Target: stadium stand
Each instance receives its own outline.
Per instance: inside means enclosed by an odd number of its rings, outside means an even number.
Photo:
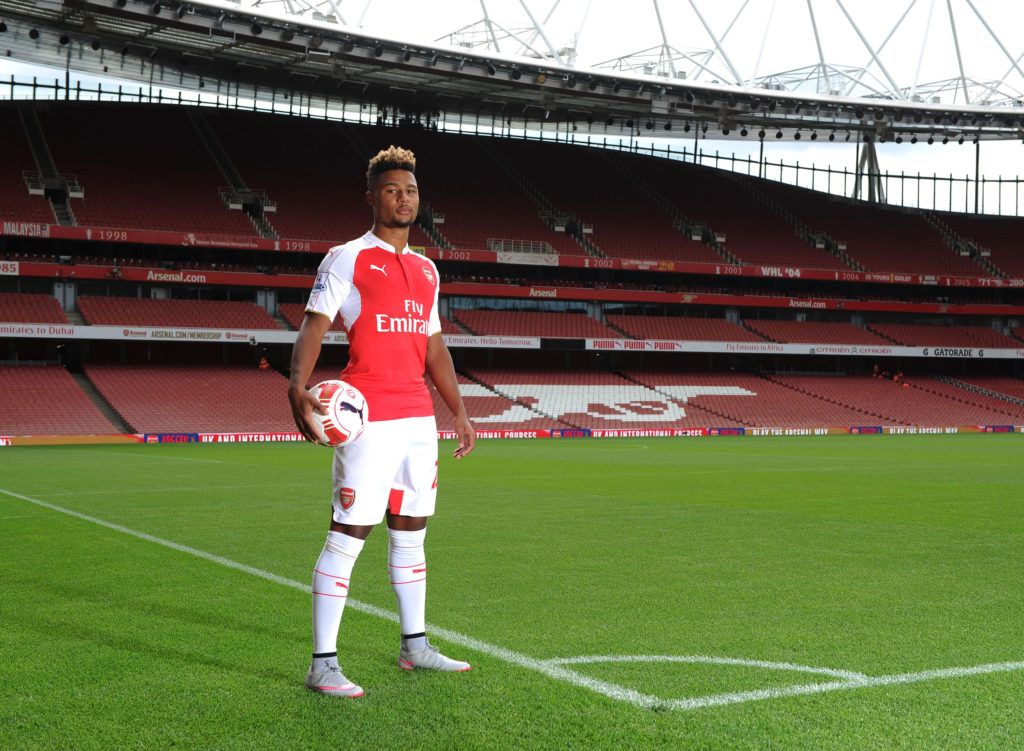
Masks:
[[[971,376],[957,375],[952,381],[985,391],[1011,398],[1011,399],[1024,400],[1024,379],[1005,376]]]
[[[912,378],[907,386],[891,380],[864,376],[810,376],[776,375],[769,377],[775,382],[788,387],[796,393],[813,395],[821,399],[848,406],[855,406],[887,424],[928,426],[1003,424],[1012,419],[1010,412],[999,410],[998,400],[971,395],[978,398],[969,403],[964,400],[965,391],[933,380],[919,382]]]
[[[989,327],[979,326],[948,326],[917,324],[896,324],[870,323],[867,328],[896,343],[907,346],[974,347],[1009,348],[1019,347],[1021,343]]]
[[[831,403],[811,395],[793,391],[780,384],[754,375],[735,372],[682,373],[631,370],[623,374],[662,393],[687,393],[684,389],[704,388],[717,390],[710,393],[699,393],[688,398],[687,406],[696,408],[711,416],[702,424],[720,427],[740,426],[751,427],[782,426],[801,428],[819,428],[827,426],[847,426],[864,424],[867,416],[864,411],[842,404]]]
[[[451,319],[476,335],[499,335],[562,338],[622,338],[619,333],[583,313],[560,313],[500,310],[450,310]]]
[[[717,318],[692,318],[613,314],[608,314],[606,318],[609,324],[632,338],[689,341],[762,341],[761,337],[737,324]]]
[[[687,237],[674,227],[672,216],[643,195],[634,182],[614,167],[605,154],[581,147],[564,147],[552,144],[533,144],[511,141],[495,141],[494,145],[521,174],[563,214],[592,227],[592,234],[586,235],[604,256],[620,258],[636,258],[721,263],[723,259],[708,247]]]
[[[793,321],[745,319],[744,325],[769,340],[782,343],[826,343],[864,345],[888,344],[887,340],[871,332],[848,323],[836,322],[801,322]]]
[[[472,369],[467,371],[471,377],[520,405],[504,414],[483,420],[477,419],[478,428],[490,424],[511,424],[514,428],[542,426],[531,415],[539,413],[566,426],[588,429],[661,429],[701,427],[707,425],[708,416],[703,410],[687,408],[678,394],[641,384],[617,374],[599,371],[517,370],[505,369]],[[728,425],[737,425],[733,422],[722,422]]]
[[[257,431],[294,432],[295,428],[285,394],[287,381],[272,369],[262,370],[252,367],[191,364],[187,366],[160,366],[144,364],[92,364],[85,367],[86,374],[106,400],[137,433],[184,432],[240,432]]]
[[[827,251],[814,247],[798,237],[795,225],[774,211],[755,193],[747,189],[754,183],[712,169],[679,164],[653,158],[644,160],[642,176],[656,191],[671,201],[690,222],[707,226],[714,234],[726,237],[723,244],[726,251],[743,263],[779,265],[841,270],[850,268]]]
[[[30,195],[24,176],[25,172],[38,173],[38,168],[35,162],[18,115],[16,110],[9,108],[0,108],[0,141],[3,145],[3,157],[0,161],[0,219],[43,224],[51,224],[55,222],[54,214],[46,198],[42,195]]]
[[[61,365],[43,366],[4,365],[0,370],[0,435],[105,435],[119,432],[75,381],[73,376]]]
[[[923,213],[843,198],[773,182],[758,182],[759,188],[801,221],[813,232],[823,234],[835,242],[846,244],[845,254],[867,271],[941,275],[987,276],[988,272],[971,259],[957,255],[943,240],[937,229],[928,224]]]
[[[57,300],[52,296],[44,294],[20,293],[0,293],[0,321],[5,322],[65,324],[69,323],[67,316]]]
[[[80,226],[107,227],[256,236],[256,230],[246,215],[239,211],[229,211],[217,192],[225,182],[182,108],[106,105],[64,107],[39,111],[39,118],[59,171],[75,174],[84,190],[85,199],[72,198],[69,202]]]
[[[262,308],[252,303],[227,301],[172,299],[162,300],[142,298],[83,296],[78,299],[78,310],[90,325],[123,325],[145,327],[225,328],[241,329],[281,329],[278,323]]]

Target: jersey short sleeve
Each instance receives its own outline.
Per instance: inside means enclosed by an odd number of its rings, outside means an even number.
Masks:
[[[428,324],[428,335],[432,335],[436,333],[440,333],[442,330],[439,313],[439,296],[440,284],[438,283],[435,288],[432,308],[430,312]],[[439,280],[436,267],[430,259],[426,259],[430,265],[434,274],[434,278]]]
[[[335,246],[327,253],[318,268],[317,275],[306,306],[306,311],[321,314],[333,321],[344,303],[353,290],[353,268],[356,254],[350,245]]]

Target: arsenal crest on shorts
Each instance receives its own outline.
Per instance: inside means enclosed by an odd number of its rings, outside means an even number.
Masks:
[[[343,509],[347,511],[354,504],[355,498],[355,490],[352,488],[342,487],[340,491],[340,502]]]

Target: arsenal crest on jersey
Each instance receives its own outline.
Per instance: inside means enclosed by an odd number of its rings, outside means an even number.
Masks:
[[[433,272],[429,266],[423,266],[422,269],[424,274],[431,285],[435,284],[435,281]]]

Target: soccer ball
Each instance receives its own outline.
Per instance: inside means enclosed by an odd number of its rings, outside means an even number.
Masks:
[[[320,443],[332,447],[345,446],[355,441],[362,433],[368,418],[368,407],[365,399],[361,392],[349,383],[339,380],[327,380],[316,385],[310,390],[326,410],[327,414],[312,412],[320,426],[323,437]]]

